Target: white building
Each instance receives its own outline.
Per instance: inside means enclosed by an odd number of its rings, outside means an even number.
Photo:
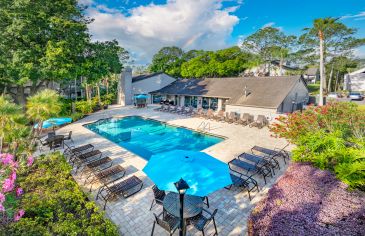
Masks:
[[[288,64],[283,64],[280,69],[280,62],[276,61],[270,61],[272,62],[265,63],[255,67],[248,69],[247,68],[244,72],[244,76],[246,77],[259,76],[280,76],[296,74],[300,70],[297,68],[293,67]]]
[[[344,80],[344,90],[353,91],[365,91],[365,67],[363,68],[358,70],[351,73],[345,75]]]
[[[311,67],[309,68],[303,73],[303,77],[307,84],[313,84],[317,82],[318,81],[320,81],[320,76],[319,69],[314,67]]]
[[[291,112],[301,109],[309,100],[308,90],[305,82],[301,76],[279,76],[277,77],[261,77],[239,78],[220,78],[198,79],[186,79],[178,80],[162,89],[151,92],[152,96],[161,96],[165,99],[171,101],[176,105],[183,106],[192,106],[196,108],[212,109],[217,111],[222,110],[229,112],[233,112],[242,113],[247,112],[256,115],[261,114],[269,116],[274,116],[277,114]]]
[[[138,95],[148,95],[148,103],[152,103],[153,99],[150,92],[160,89],[174,82],[176,79],[162,72],[144,75],[132,76],[132,69],[128,67],[122,72],[120,80],[118,84],[118,94],[117,98],[118,100],[118,104],[123,105],[134,105],[134,97]],[[159,99],[155,96],[155,102],[157,102],[156,99]]]

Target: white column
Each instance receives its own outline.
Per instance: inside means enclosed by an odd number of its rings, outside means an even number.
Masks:
[[[217,107],[217,111],[218,111],[222,110],[223,100],[219,98],[218,101]]]
[[[185,100],[185,96],[180,96],[180,106],[184,106]]]
[[[202,97],[197,97],[197,106],[198,110],[200,108],[202,108]]]

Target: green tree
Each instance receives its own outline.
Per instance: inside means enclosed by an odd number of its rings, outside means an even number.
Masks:
[[[38,128],[34,131],[36,135],[40,135],[42,131],[43,122],[53,116],[57,116],[62,109],[62,105],[59,99],[59,95],[53,90],[46,89],[38,92],[34,95],[27,98],[26,113],[31,120],[38,124]]]
[[[172,76],[176,77],[180,77],[181,74],[180,69],[181,71],[181,66],[183,62],[184,51],[181,48],[174,46],[170,47],[164,47],[159,50],[153,57],[152,62],[150,66],[150,70],[153,72],[164,72]]]
[[[3,96],[0,96],[0,153],[2,153],[3,141],[5,140],[5,136],[11,132],[11,128],[17,123],[17,118],[21,115],[22,111],[21,107],[9,101],[9,99]]]
[[[302,46],[303,51],[311,58],[315,61],[319,59],[321,83],[320,84],[320,99],[319,104],[323,106],[323,94],[327,92],[328,85],[331,86],[333,74],[333,70],[332,67],[327,85],[327,82],[325,68],[330,58],[341,56],[351,56],[354,49],[364,44],[364,39],[359,39],[354,37],[357,30],[349,27],[338,21],[338,18],[327,17],[327,18],[314,19],[312,28],[304,28],[304,34],[300,36],[299,41]]]
[[[215,52],[209,51],[202,53],[188,61],[183,63],[181,67],[181,75],[187,78],[220,77],[224,77],[237,76],[241,73],[246,69],[252,66],[252,61],[255,61],[255,57],[251,54],[246,52],[242,52],[240,48],[236,46],[225,49],[219,50]]]
[[[289,56],[293,49],[296,38],[295,36],[287,36],[281,31],[277,28],[271,27],[266,27],[259,30],[253,34],[245,38],[242,43],[241,48],[245,51],[258,55],[262,63],[265,63],[265,72],[269,72],[270,68],[270,62],[273,60],[278,60],[280,63],[280,71],[282,71],[282,67],[285,61]]]
[[[4,91],[11,92],[10,88],[16,88],[16,92],[12,93],[18,103],[25,104],[25,86],[30,87],[31,94],[33,94],[50,81],[61,81],[67,78],[74,78],[80,70],[84,48],[90,37],[87,31],[87,24],[91,21],[83,15],[83,8],[80,7],[77,0],[63,0],[55,1],[41,0],[37,1],[21,0],[1,0],[0,5],[0,79]]]

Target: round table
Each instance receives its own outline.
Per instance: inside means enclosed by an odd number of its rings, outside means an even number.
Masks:
[[[186,219],[191,218],[201,213],[203,208],[203,201],[201,197],[188,195],[184,195],[184,207],[183,218]],[[178,193],[170,192],[165,197],[163,201],[163,206],[166,211],[172,215],[176,217],[180,217],[180,204],[179,195]]]

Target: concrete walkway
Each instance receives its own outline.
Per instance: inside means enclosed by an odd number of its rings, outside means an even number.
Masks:
[[[56,131],[61,134],[73,131],[73,138],[75,147],[87,143],[92,143],[95,147],[103,152],[103,156],[108,156],[112,158],[114,162],[123,166],[127,171],[126,177],[133,175],[138,176],[144,183],[143,189],[138,193],[126,199],[121,198],[115,199],[107,204],[106,214],[119,228],[121,234],[127,236],[139,236],[150,235],[153,222],[153,212],[158,213],[162,211],[162,206],[156,206],[150,211],[148,210],[153,199],[153,194],[151,188],[153,184],[145,174],[141,171],[147,162],[142,158],[87,129],[82,125],[101,119],[112,117],[121,117],[129,115],[137,115],[162,121],[175,125],[196,129],[204,119],[198,118],[192,118],[168,113],[153,111],[153,107],[141,109],[130,107],[111,106],[108,110],[100,111]],[[253,200],[249,201],[247,193],[236,189],[229,190],[222,189],[209,195],[210,210],[218,209],[216,219],[219,235],[245,235],[247,218],[253,206],[265,196],[269,188],[275,183],[277,179],[285,171],[286,166],[280,161],[281,168],[273,178],[269,178],[266,186],[259,176],[254,177],[259,181],[260,193],[253,193]],[[227,137],[224,141],[219,143],[204,150],[207,153],[222,161],[227,162],[231,160],[243,152],[249,152],[252,146],[258,145],[270,148],[280,148],[286,145],[286,140],[271,137],[268,128],[261,129],[245,127],[239,125],[210,121],[211,130],[210,133]],[[73,176],[84,189],[87,193],[89,186],[84,186],[83,176],[79,174]],[[187,235],[201,235],[191,226],[189,226]],[[168,235],[158,226],[156,226],[155,235]],[[94,199],[98,186],[94,185],[90,198]],[[207,235],[213,235],[213,224],[208,226]],[[102,202],[98,201],[96,202],[102,206]]]

